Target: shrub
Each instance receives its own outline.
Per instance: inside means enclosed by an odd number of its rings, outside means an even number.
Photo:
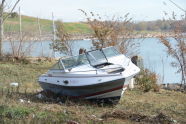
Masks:
[[[14,12],[12,12],[10,16],[12,18],[17,18],[18,17],[18,13]]]
[[[20,57],[17,57],[9,53],[5,54],[0,58],[0,61],[8,62],[12,62],[26,64],[30,64],[31,62],[29,59],[24,56]]]
[[[152,72],[147,69],[143,70],[142,70],[138,76],[136,78],[137,86],[138,84],[139,88],[145,92],[147,92],[153,89],[153,90],[157,92],[158,90],[159,92],[159,87],[157,83],[157,77],[156,73]]]

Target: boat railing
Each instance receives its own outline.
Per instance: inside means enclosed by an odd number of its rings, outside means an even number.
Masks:
[[[97,73],[95,74],[99,74],[97,72],[99,70],[86,70],[84,71],[73,71],[70,73],[82,72],[89,72],[94,71]],[[71,71],[67,72],[68,73]]]
[[[92,70],[79,71],[73,71],[70,73],[83,72],[88,72],[95,71],[97,75],[99,70],[106,71],[112,69],[121,69],[121,67],[116,67],[114,68],[108,68],[104,69]],[[68,74],[70,72],[69,70]]]

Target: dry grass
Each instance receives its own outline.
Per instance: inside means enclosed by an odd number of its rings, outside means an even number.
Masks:
[[[47,71],[53,64],[53,63],[46,61],[41,61],[43,62],[38,62],[30,64],[13,63],[11,62],[0,62],[0,76],[1,74],[0,83],[0,88],[9,88],[11,82],[18,82],[20,86],[20,89],[25,89],[32,90],[40,88],[37,82],[38,76]]]
[[[185,104],[186,98],[186,94],[180,92],[172,91],[160,90],[160,92],[158,93],[151,92],[143,93],[140,91],[134,91],[126,92],[124,99],[121,100],[121,104],[118,107],[118,109],[126,109],[124,110],[140,113],[147,115],[155,115],[158,113],[163,113],[174,119],[186,122],[186,117],[185,119],[186,111],[186,102]]]
[[[62,100],[62,102],[53,100],[40,99],[36,98],[36,89],[40,89],[39,85],[37,85],[37,77],[48,69],[52,64],[48,62],[42,62],[44,63],[26,64],[26,65],[7,63],[0,63],[0,69],[1,77],[0,82],[2,82],[0,93],[0,114],[1,122],[6,123],[66,123],[70,123],[74,121],[82,124],[107,123],[113,124],[132,123],[141,123],[130,117],[135,114],[137,117],[141,117],[146,116],[146,118],[153,118],[162,113],[172,120],[176,121],[180,123],[186,123],[186,117],[185,119],[186,111],[186,94],[180,92],[160,90],[158,93],[152,92],[143,93],[143,92],[137,89],[130,91],[126,91],[125,96],[121,99],[120,103],[114,106],[99,106],[95,104],[91,103],[87,101],[78,101]],[[8,86],[10,81],[22,81],[21,84],[20,89],[17,93],[17,90],[12,91]],[[104,119],[104,115],[110,112],[110,116]],[[4,87],[4,92],[2,92],[2,89],[5,85],[6,89]],[[24,102],[20,102],[20,98],[24,100]],[[25,93],[25,88],[27,88],[27,92]],[[117,112],[121,113],[116,116]],[[143,121],[143,123],[148,123],[146,122]],[[126,114],[128,116],[123,116]]]

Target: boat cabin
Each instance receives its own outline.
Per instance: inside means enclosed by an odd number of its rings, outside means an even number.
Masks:
[[[109,65],[112,64],[108,62],[108,58],[111,57],[119,55],[121,55],[121,53],[120,53],[113,47],[109,47],[105,48],[96,50],[89,51],[82,54],[76,56],[72,56],[59,59],[59,61],[50,69],[53,70],[69,70],[76,67],[84,65],[88,65],[87,64],[95,68],[99,68],[103,66]]]

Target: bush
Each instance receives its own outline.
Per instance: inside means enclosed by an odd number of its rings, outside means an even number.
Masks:
[[[143,70],[140,72],[140,73],[136,78],[137,86],[138,84],[139,88],[145,92],[147,92],[153,89],[156,93],[157,92],[159,91],[159,87],[157,83],[157,77],[156,73],[152,72],[147,69]]]
[[[12,13],[11,13],[10,17],[13,18],[17,18],[18,17],[18,13],[14,12]]]
[[[0,61],[7,62],[12,62],[25,64],[29,64],[32,62],[24,56],[22,57],[17,57],[9,53],[8,54],[4,54],[1,58],[0,56]]]

